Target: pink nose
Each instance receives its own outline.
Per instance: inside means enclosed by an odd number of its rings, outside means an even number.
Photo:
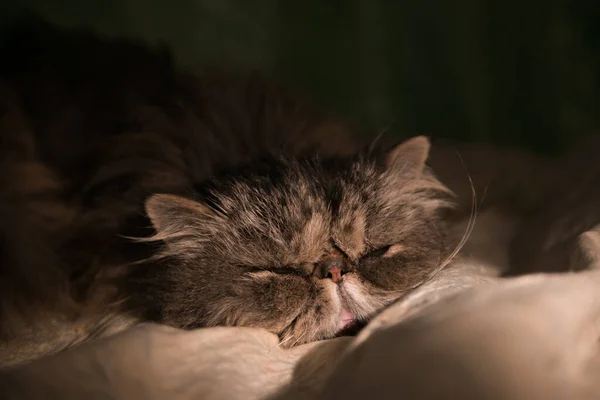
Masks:
[[[331,279],[334,283],[336,283],[342,280],[342,269],[338,266],[333,265],[328,268],[327,278]]]
[[[349,271],[346,270],[347,266],[344,261],[337,257],[327,257],[323,259],[316,265],[313,271],[314,276],[319,279],[331,279],[335,283],[341,282],[344,274]]]

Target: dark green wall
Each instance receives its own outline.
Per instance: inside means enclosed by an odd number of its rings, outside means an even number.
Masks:
[[[18,2],[63,26],[86,26],[107,34],[141,37],[151,42],[166,42],[171,46],[181,64],[192,69],[223,63],[244,68],[257,68],[303,88],[331,109],[354,117],[370,130],[375,131],[389,127],[389,133],[400,135],[424,133],[436,136],[520,144],[542,151],[551,151],[596,127],[598,80],[598,1],[538,0],[424,0],[414,1],[354,0],[306,1],[246,0],[93,0],[27,0]],[[18,8],[5,1],[0,13],[5,21],[10,20]]]

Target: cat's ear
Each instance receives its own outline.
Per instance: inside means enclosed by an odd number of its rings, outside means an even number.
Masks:
[[[428,157],[430,148],[430,142],[428,138],[424,136],[418,136],[407,140],[393,148],[386,156],[386,165],[389,170],[402,175],[416,178],[420,177],[425,167],[425,163]]]
[[[196,201],[170,194],[155,194],[146,200],[145,205],[145,210],[153,225],[158,234],[158,237],[167,238],[173,235],[187,234],[192,232],[208,220],[214,213],[209,207]]]

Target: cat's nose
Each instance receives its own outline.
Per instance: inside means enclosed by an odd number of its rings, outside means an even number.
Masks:
[[[333,265],[328,268],[327,278],[331,279],[334,283],[337,283],[342,280],[342,270],[341,266]]]
[[[345,272],[344,264],[342,260],[334,259],[324,261],[319,265],[315,269],[315,275],[322,279],[331,279],[335,283],[340,282]]]

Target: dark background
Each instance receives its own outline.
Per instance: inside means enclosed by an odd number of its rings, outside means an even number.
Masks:
[[[582,135],[593,132],[598,124],[598,110],[600,46],[600,1],[588,0],[451,0],[306,0],[302,1],[250,0],[29,0],[14,2],[4,0],[0,6],[0,23],[9,22],[23,7],[33,10],[49,21],[66,27],[83,26],[105,34],[141,38],[151,43],[164,42],[171,47],[180,65],[192,70],[223,64],[243,69],[256,69],[303,89],[328,109],[354,118],[366,131],[375,132],[387,128],[390,135],[405,136],[422,133],[438,137],[521,145],[543,153],[555,152]]]

